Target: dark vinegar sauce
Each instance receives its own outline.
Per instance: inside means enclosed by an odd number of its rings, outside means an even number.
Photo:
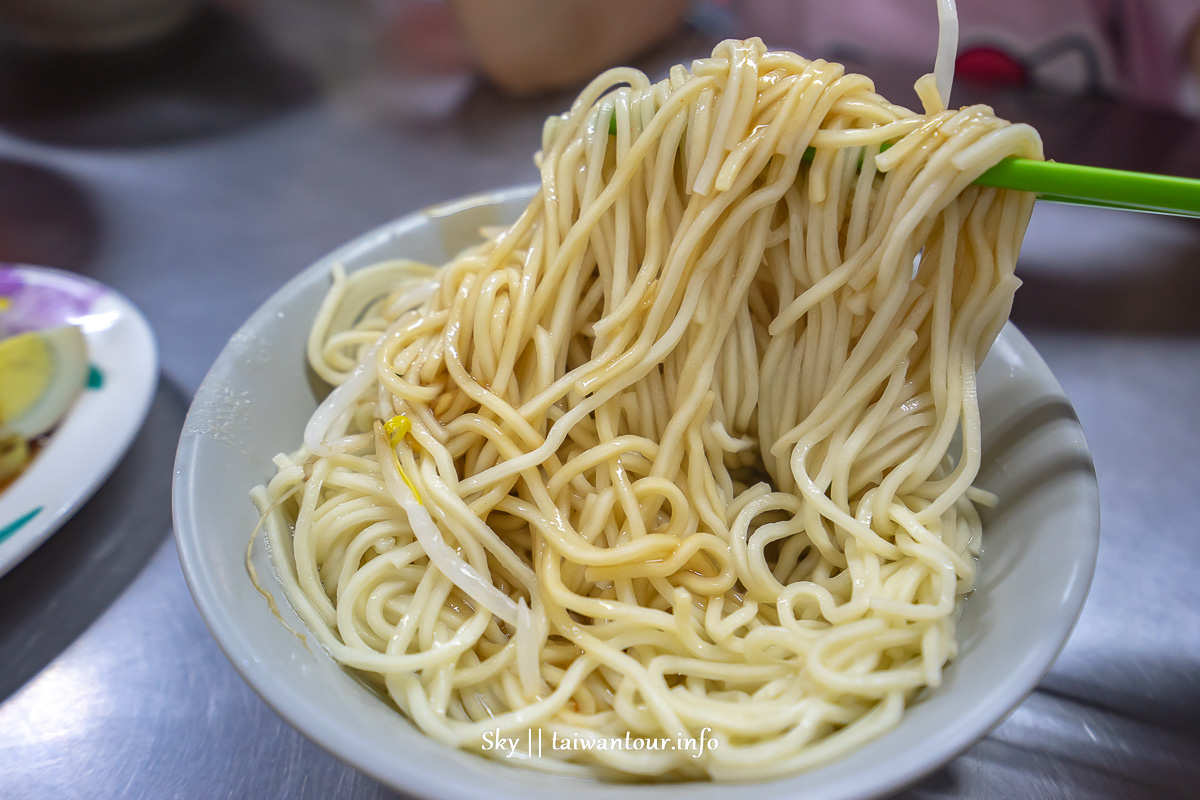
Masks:
[[[40,436],[28,442],[28,455],[23,465],[14,473],[6,478],[0,479],[0,493],[5,490],[22,475],[32,462],[36,456],[44,447],[48,439],[48,436]]]

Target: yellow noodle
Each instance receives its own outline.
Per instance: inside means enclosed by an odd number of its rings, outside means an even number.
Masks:
[[[708,749],[544,749],[522,766],[574,775],[744,779],[794,772],[834,759],[891,727],[920,688],[936,685],[954,652],[955,605],[972,586],[981,530],[970,490],[981,460],[975,370],[1007,316],[1015,287],[1014,260],[1033,197],[970,185],[1003,156],[1042,157],[1032,129],[998,120],[983,106],[947,112],[931,87],[924,116],[885,102],[865,79],[832,64],[768,51],[755,39],[731,42],[656,85],[631,69],[609,71],[590,84],[570,111],[547,122],[539,156],[542,186],[516,224],[437,269],[401,263],[340,275],[317,320],[307,351],[318,374],[343,386],[313,418],[302,450],[277,459],[277,477],[257,493],[286,597],[315,637],[343,664],[362,671],[417,725],[441,742],[499,758],[488,734],[603,740],[712,737]],[[380,425],[402,414],[412,433],[393,443]]]

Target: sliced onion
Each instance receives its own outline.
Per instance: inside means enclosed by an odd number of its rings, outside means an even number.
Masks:
[[[343,435],[352,413],[355,402],[371,385],[375,378],[374,369],[375,355],[379,345],[379,341],[372,345],[346,381],[334,389],[316,409],[305,428],[304,443],[309,452],[318,455],[330,455],[327,441],[332,431],[335,438]]]
[[[515,602],[482,576],[446,543],[430,514],[418,501],[401,477],[392,457],[394,453],[386,438],[381,424],[377,424],[376,440],[377,454],[387,488],[407,515],[414,535],[428,556],[430,563],[471,599],[508,624],[517,626],[518,608]]]

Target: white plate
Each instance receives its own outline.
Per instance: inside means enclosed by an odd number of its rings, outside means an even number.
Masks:
[[[335,755],[395,788],[421,797],[558,798],[742,798],[745,786],[711,783],[616,785],[545,776],[435,744],[316,646],[307,648],[275,619],[248,579],[243,562],[247,541],[258,519],[247,491],[272,475],[272,455],[295,449],[316,403],[305,372],[305,340],[334,263],[353,269],[399,255],[439,264],[470,241],[477,227],[514,219],[532,190],[522,188],[473,198],[401,219],[355,240],[301,273],[265,303],[230,341],[207,376],[194,401],[179,445],[174,488],[175,529],[184,572],[197,604],[215,638],[241,674],[279,714]],[[875,796],[906,785],[952,758],[982,736],[1022,701],[1046,672],[1066,640],[1086,597],[1098,545],[1098,499],[1094,470],[1075,415],[1056,380],[1026,339],[1011,325],[1004,329],[978,377],[985,434],[985,458],[979,484],[999,494],[1002,504],[985,518],[985,545],[978,588],[968,600],[960,627],[961,656],[947,668],[944,684],[910,708],[896,729],[830,765],[793,777],[753,785],[755,799],[802,797],[808,800]],[[286,603],[268,560],[257,546],[256,567],[292,627],[303,628]]]
[[[88,385],[44,447],[17,480],[0,493],[0,576],[5,574],[71,517],[105,480],[130,445],[147,412],[157,381],[157,352],[150,326],[135,306],[117,291],[82,276],[48,268],[0,264],[0,296],[7,298],[4,323],[12,333],[72,324],[82,327],[92,370]]]

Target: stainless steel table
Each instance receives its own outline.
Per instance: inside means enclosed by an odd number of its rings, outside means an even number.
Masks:
[[[240,15],[212,11],[174,40],[142,53],[66,62],[0,54],[0,258],[71,268],[120,288],[146,312],[160,339],[163,379],[147,425],[118,471],[68,526],[0,582],[0,797],[11,798],[388,797],[392,793],[332,758],[281,721],[237,677],[205,630],[185,587],[169,532],[169,486],[175,444],[187,402],[226,339],[260,302],[305,264],[369,227],[420,207],[473,191],[530,180],[542,119],[569,103],[569,95],[516,101],[474,84],[449,56],[435,69],[405,52],[404,37],[433,53],[444,43],[436,18],[396,20],[384,32],[360,11],[336,4],[262,2]],[[1102,495],[1103,530],[1098,570],[1084,614],[1060,660],[1035,694],[985,740],[905,794],[919,798],[1186,797],[1200,792],[1200,430],[1200,225],[1187,220],[1039,206],[1022,258],[1015,318],[1055,371],[1078,410],[1096,460]],[[982,93],[1003,113],[1039,124],[1053,156],[1200,175],[1200,127],[1168,115],[1029,94]],[[685,33],[643,63],[651,71],[704,52],[703,36]]]

